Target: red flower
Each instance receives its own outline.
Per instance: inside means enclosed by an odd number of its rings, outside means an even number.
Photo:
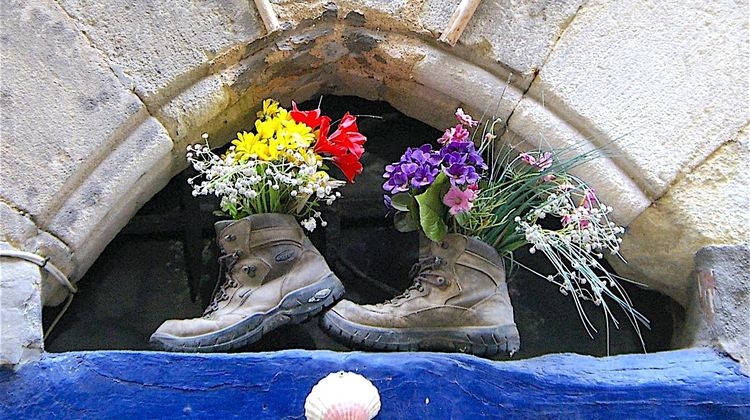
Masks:
[[[298,123],[303,123],[314,129],[318,128],[318,139],[314,147],[314,151],[319,154],[329,154],[332,160],[342,171],[348,180],[353,184],[355,176],[361,174],[363,167],[359,160],[364,152],[364,145],[366,137],[359,132],[356,123],[356,117],[346,113],[341,120],[336,130],[329,136],[331,118],[321,115],[320,109],[305,111],[298,110],[296,103],[292,102],[293,109],[290,113],[293,120]]]
[[[366,142],[366,137],[359,133],[356,123],[356,117],[351,115],[347,112],[342,119],[337,128],[329,137],[328,134],[330,127],[330,118],[326,117],[321,117],[319,136],[314,149],[315,153],[326,153],[331,155],[334,163],[339,167],[350,182],[354,183],[354,177],[362,172],[362,164],[358,161],[364,152],[363,144]]]
[[[362,173],[363,167],[358,157],[351,153],[346,152],[341,155],[334,155],[331,160],[339,167],[349,181],[350,183],[354,183],[354,177]]]
[[[313,129],[317,128],[321,123],[323,119],[327,118],[330,123],[330,118],[323,116],[322,118],[320,109],[316,109],[309,111],[299,111],[296,103],[292,100],[292,105],[293,109],[290,113],[290,115],[295,122],[299,123],[303,123],[307,125]]]
[[[330,120],[324,121],[321,125],[318,142],[316,144],[315,151],[319,153],[329,153],[333,155],[340,155],[347,151],[353,154],[359,159],[365,151],[363,145],[366,141],[366,137],[359,133],[356,123],[356,118],[347,112],[342,119],[338,126],[336,131],[329,136],[328,135]]]

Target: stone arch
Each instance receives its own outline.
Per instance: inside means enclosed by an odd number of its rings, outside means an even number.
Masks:
[[[14,247],[47,255],[74,280],[78,280],[130,217],[177,172],[184,168],[184,148],[208,131],[213,139],[226,138],[243,125],[243,119],[263,97],[302,101],[326,93],[345,94],[387,101],[406,114],[441,129],[449,124],[454,109],[460,105],[477,115],[496,106],[497,116],[508,123],[504,139],[536,145],[541,135],[549,146],[576,144],[586,147],[602,146],[624,135],[614,116],[594,109],[606,101],[607,80],[617,86],[626,84],[630,77],[614,71],[581,76],[590,66],[611,66],[613,60],[632,57],[627,45],[599,61],[596,36],[609,36],[601,21],[613,32],[625,24],[606,20],[617,15],[649,32],[633,13],[609,5],[581,6],[576,0],[545,7],[530,5],[495,9],[483,4],[457,47],[452,48],[436,41],[454,1],[359,2],[281,2],[274,7],[284,25],[282,30],[266,35],[256,11],[246,2],[179,10],[169,2],[149,10],[123,10],[122,23],[109,18],[109,6],[85,5],[73,0],[64,3],[8,7],[2,12],[22,30],[26,23],[38,24],[48,38],[30,43],[43,56],[53,49],[63,56],[62,66],[83,66],[89,74],[76,74],[64,89],[59,122],[72,125],[71,134],[79,139],[72,151],[49,143],[72,163],[52,168],[32,182],[18,178],[19,168],[5,164],[1,171],[15,186],[4,190],[1,205],[5,241]],[[743,240],[742,235],[676,223],[661,223],[653,218],[691,216],[690,204],[668,194],[687,181],[690,192],[695,189],[684,175],[703,165],[719,165],[728,175],[717,188],[734,185],[734,159],[725,157],[747,134],[748,116],[725,112],[743,101],[741,95],[719,90],[716,101],[727,101],[701,117],[709,127],[686,132],[693,137],[712,134],[710,141],[691,138],[686,150],[675,150],[671,137],[650,154],[646,135],[616,145],[617,155],[600,159],[580,170],[580,176],[594,185],[617,211],[615,217],[621,224],[639,227],[625,240],[630,250],[653,249],[649,244],[659,235],[684,236],[706,243]],[[688,301],[688,279],[696,244],[689,243],[680,248],[679,269],[672,274],[673,262],[639,252],[631,273],[686,305]],[[157,12],[168,12],[197,26],[190,34],[165,21],[174,32],[169,40],[157,38],[147,25]],[[658,102],[657,92],[636,89],[626,93],[627,107],[615,107],[625,126],[634,118],[630,107]],[[721,70],[742,73],[742,57],[707,66],[697,64],[683,72]],[[61,302],[63,288],[45,279],[41,299],[49,305]],[[747,33],[746,23],[732,21],[721,41],[736,45],[747,41],[731,33],[732,25]],[[693,24],[683,18],[668,32],[668,40],[680,46],[688,35],[680,35],[680,26]],[[11,152],[22,149],[22,137],[36,132],[22,129],[10,139]],[[665,168],[651,166],[659,156],[669,152],[680,155]],[[15,86],[33,91],[33,80],[20,77]],[[711,24],[716,17],[697,7],[700,18]],[[695,114],[691,112],[668,121],[672,126]],[[10,121],[20,127],[33,126],[32,119]],[[586,91],[595,107],[590,106],[576,90]],[[520,23],[506,25],[501,19],[516,16]],[[698,42],[710,46],[718,42],[705,36]],[[39,188],[45,177],[62,179]],[[668,197],[667,212],[651,204],[663,202]],[[69,45],[76,54],[65,54],[59,45]],[[20,61],[17,67],[20,72],[34,64]],[[41,75],[51,86],[55,72]],[[576,53],[576,48],[592,48],[590,55]],[[140,36],[156,45],[150,49],[143,46]],[[674,86],[670,99],[682,93],[680,86]],[[42,93],[48,96],[58,92],[45,86]],[[690,105],[697,109],[700,101],[689,96]],[[646,121],[652,130],[659,119]],[[90,81],[84,90],[74,84]],[[520,42],[521,52],[508,43]],[[71,121],[70,112],[82,114]],[[23,158],[32,152],[19,151]]]

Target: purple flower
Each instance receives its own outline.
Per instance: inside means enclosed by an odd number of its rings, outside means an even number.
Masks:
[[[401,172],[408,176],[412,175],[416,172],[419,167],[420,166],[415,163],[411,162],[407,162],[399,165],[399,168]]]
[[[388,171],[388,167],[394,168],[392,172],[386,172],[383,176],[389,179],[383,184],[383,189],[391,194],[395,194],[401,192],[407,191],[409,188],[409,178],[402,172],[396,167],[392,165],[388,165],[385,170]]]
[[[392,194],[407,191],[411,188],[420,188],[431,184],[439,172],[442,159],[438,151],[432,150],[432,145],[426,144],[416,148],[408,148],[401,157],[399,162],[386,166],[384,176],[387,180],[383,185],[383,189]]]
[[[446,168],[444,171],[449,177],[452,185],[474,184],[480,179],[475,167],[463,164],[457,163]]]
[[[431,167],[426,165],[419,168],[415,173],[412,179],[411,183],[413,187],[418,188],[431,184],[439,173],[439,169],[436,167]]]
[[[383,190],[390,194],[394,194],[411,190],[413,194],[420,192],[433,183],[441,171],[446,173],[452,186],[476,184],[479,180],[479,170],[488,169],[481,156],[477,151],[474,144],[469,138],[469,131],[460,124],[447,130],[439,141],[445,144],[438,150],[433,150],[431,144],[425,144],[417,148],[407,148],[399,161],[385,167]],[[386,206],[392,203],[386,202]]]
[[[479,178],[478,169],[486,169],[487,167],[481,156],[475,149],[474,144],[470,141],[454,141],[447,144],[441,148],[440,152],[443,158],[443,163],[444,171],[449,177],[452,185],[472,184],[477,182]]]
[[[383,197],[384,205],[385,205],[387,209],[394,209],[393,205],[392,204],[392,199],[390,195],[384,194]]]
[[[461,156],[463,160],[462,161],[485,170],[487,167],[482,158],[475,148],[473,142],[469,141],[458,141],[445,144],[440,152],[445,162],[446,156],[451,156],[449,163],[455,163],[456,155]]]

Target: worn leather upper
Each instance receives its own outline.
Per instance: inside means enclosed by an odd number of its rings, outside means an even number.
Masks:
[[[219,280],[212,303],[201,318],[182,320],[168,320],[161,325],[156,332],[182,337],[202,335],[228,327],[252,315],[264,313],[279,304],[283,297],[293,291],[312,284],[329,275],[331,271],[323,257],[309,240],[293,216],[280,214],[258,214],[235,221],[220,221],[215,224],[218,244],[222,250],[227,277]]]
[[[493,248],[476,239],[456,234],[448,234],[441,242],[433,242],[423,238],[420,243],[420,272],[416,275],[415,284],[402,295],[382,304],[372,305],[358,305],[345,299],[330,309],[349,321],[365,325],[387,328],[432,328],[459,326],[492,326],[513,324],[513,315],[505,280],[505,273],[501,259]]]

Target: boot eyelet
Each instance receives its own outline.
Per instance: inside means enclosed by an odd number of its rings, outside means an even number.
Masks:
[[[239,257],[243,256],[244,255],[244,251],[240,250],[237,250],[235,253],[236,256]]]
[[[225,236],[224,239],[229,242],[236,240],[236,235],[232,234],[229,234]]]
[[[444,277],[438,277],[436,280],[437,284],[440,286],[446,285],[445,284],[446,282]]]
[[[254,266],[243,266],[242,269],[248,276],[253,277],[255,276],[257,268]]]

